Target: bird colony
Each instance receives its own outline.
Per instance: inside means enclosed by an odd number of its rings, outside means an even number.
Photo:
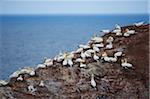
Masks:
[[[19,70],[10,75],[10,78],[16,78],[16,81],[24,81],[24,80],[21,74],[27,73],[28,74],[31,76],[36,76],[35,69],[41,68],[45,68],[51,66],[53,66],[55,62],[61,63],[62,67],[63,66],[73,67],[75,63],[76,64],[78,63],[79,68],[86,68],[88,63],[86,61],[87,58],[91,58],[94,61],[99,62],[97,61],[102,61],[108,63],[113,63],[117,62],[121,64],[119,65],[125,69],[129,69],[133,68],[133,64],[128,62],[127,58],[124,58],[124,54],[123,50],[119,50],[114,52],[113,57],[112,55],[110,56],[107,52],[107,50],[111,50],[114,48],[113,43],[113,41],[116,39],[112,36],[110,36],[104,41],[103,37],[102,37],[95,35],[94,35],[88,43],[84,45],[85,44],[80,44],[78,49],[74,51],[70,52],[65,52],[63,53],[61,52],[56,56],[52,59],[50,58],[45,58],[44,63],[40,64],[38,64],[36,68],[27,67]],[[138,33],[134,30],[130,30],[127,28],[126,28],[124,33],[119,25],[115,25],[115,29],[111,31],[112,30],[104,30],[100,31],[103,32],[105,34],[110,33],[114,33],[115,35],[115,37],[123,37],[127,38]],[[96,82],[94,79],[94,74],[91,74],[91,86],[94,88],[96,88]],[[32,93],[36,91],[36,89],[34,85],[30,85],[27,87],[28,91]],[[9,83],[3,80],[0,80],[0,86],[4,86],[8,84]],[[144,22],[141,22],[133,24],[138,27],[142,25],[143,25]],[[40,87],[44,87],[45,85],[43,80],[42,80],[39,85]],[[78,53],[79,57],[75,57]],[[118,61],[119,57],[121,61]],[[100,50],[103,49],[105,50]]]

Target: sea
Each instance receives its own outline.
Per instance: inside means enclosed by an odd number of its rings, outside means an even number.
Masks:
[[[0,79],[7,80],[9,79],[9,75],[13,73],[15,71],[21,68],[26,67],[36,67],[38,63],[39,64],[42,63],[45,57],[52,58],[58,54],[60,52],[67,51],[69,52],[77,49],[79,44],[86,44],[90,39],[93,35],[95,33],[99,35],[104,35],[100,31],[104,29],[110,29],[110,30],[114,29],[115,25],[115,24],[119,24],[121,26],[131,25],[136,22],[143,21],[146,23],[150,22],[149,21],[149,16],[145,14],[138,14],[134,15],[130,14],[131,15],[1,15],[0,18]]]

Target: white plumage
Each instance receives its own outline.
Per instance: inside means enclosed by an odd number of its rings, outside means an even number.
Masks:
[[[108,43],[110,43],[114,41],[114,38],[111,36],[110,35],[106,41]]]
[[[28,91],[32,93],[36,91],[38,89],[34,88],[34,86],[33,85],[29,85],[28,87]]]
[[[96,87],[96,83],[94,79],[94,74],[92,74],[91,79],[91,86],[95,88]]]
[[[44,87],[45,86],[44,81],[40,81],[40,82],[39,86],[42,87]]]
[[[112,49],[113,47],[113,45],[111,41],[110,43],[106,45],[106,49]]]
[[[119,33],[117,32],[121,33],[121,29],[115,29],[111,32],[115,33]]]
[[[8,84],[8,82],[4,80],[0,80],[0,86],[4,86]]]
[[[17,81],[23,81],[23,78],[21,74],[17,79]]]
[[[76,53],[79,53],[83,51],[83,48],[78,48],[76,51]]]
[[[134,23],[134,25],[138,27],[139,26],[143,25],[144,24],[143,20],[142,22]]]
[[[101,37],[96,37],[98,36],[94,37],[92,39],[90,39],[96,43],[98,43],[103,42],[103,38]]]
[[[95,52],[99,52],[101,50],[99,48],[94,45],[93,44],[93,49]]]
[[[116,57],[118,57],[122,56],[123,52],[117,52],[113,55]]]
[[[71,66],[73,65],[73,61],[70,59],[68,59],[68,65]]]
[[[93,57],[94,60],[98,60],[99,58],[95,53]]]
[[[127,60],[125,59],[120,61],[122,62],[121,65],[122,67],[127,68],[132,68],[133,66],[131,63],[127,63]]]
[[[121,32],[117,32],[116,35],[117,36],[122,36],[122,33]]]
[[[37,68],[45,68],[47,66],[44,64],[39,64],[38,63]]]
[[[126,32],[123,34],[125,37],[129,37],[130,35],[130,34]]]
[[[68,63],[66,58],[63,62],[63,65],[67,65]]]
[[[98,44],[94,44],[94,46],[101,48],[105,47],[104,46],[104,44],[102,43]]]
[[[135,30],[132,30],[126,29],[126,32],[129,34],[135,34],[136,33]]]
[[[88,45],[84,45],[80,44],[79,47],[85,49],[87,49],[91,47]]]
[[[82,68],[83,67],[87,67],[85,66],[87,65],[82,62],[80,62],[80,67]]]

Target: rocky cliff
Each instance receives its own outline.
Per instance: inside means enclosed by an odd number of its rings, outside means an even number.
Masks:
[[[124,55],[118,58],[117,62],[112,63],[110,62],[106,62],[99,60],[100,61],[95,61],[91,58],[86,59],[87,68],[80,68],[78,63],[74,63],[73,67],[64,66],[59,62],[54,61],[53,66],[47,66],[44,68],[37,68],[35,71],[36,74],[33,76],[26,74],[22,74],[23,80],[19,81],[14,77],[10,79],[7,85],[0,86],[0,95],[1,99],[148,99],[149,95],[149,38],[149,25],[144,25],[137,27],[132,25],[130,26],[121,27],[122,32],[124,32],[126,28],[131,29],[136,31],[137,33],[128,37],[116,37],[114,33],[111,32],[103,35],[104,45],[106,40],[111,35],[114,39],[113,43],[114,49],[106,50],[102,47],[99,53],[105,50],[111,57],[117,49],[122,49],[124,54]],[[124,68],[120,66],[121,62],[121,58],[127,58],[129,62],[133,64],[133,68]],[[96,88],[91,87],[91,73],[95,75]],[[33,85],[36,90],[32,92],[28,89],[28,85]],[[73,62],[80,54],[76,53]],[[38,86],[43,80],[44,85]]]

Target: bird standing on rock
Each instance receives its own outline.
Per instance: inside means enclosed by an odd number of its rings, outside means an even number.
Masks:
[[[110,43],[106,45],[106,49],[112,49],[113,47],[113,45],[111,41]]]
[[[62,64],[65,65],[69,64],[67,65],[72,66],[73,64],[73,60],[72,62],[73,55],[71,54],[69,55],[66,51],[64,54],[64,59]]]
[[[123,67],[126,69],[131,68],[133,68],[133,65],[131,63],[127,63],[127,59],[122,59],[121,62],[122,62],[121,65]]]
[[[94,74],[92,74],[91,77],[91,86],[94,88],[96,88],[96,83],[94,79]]]

